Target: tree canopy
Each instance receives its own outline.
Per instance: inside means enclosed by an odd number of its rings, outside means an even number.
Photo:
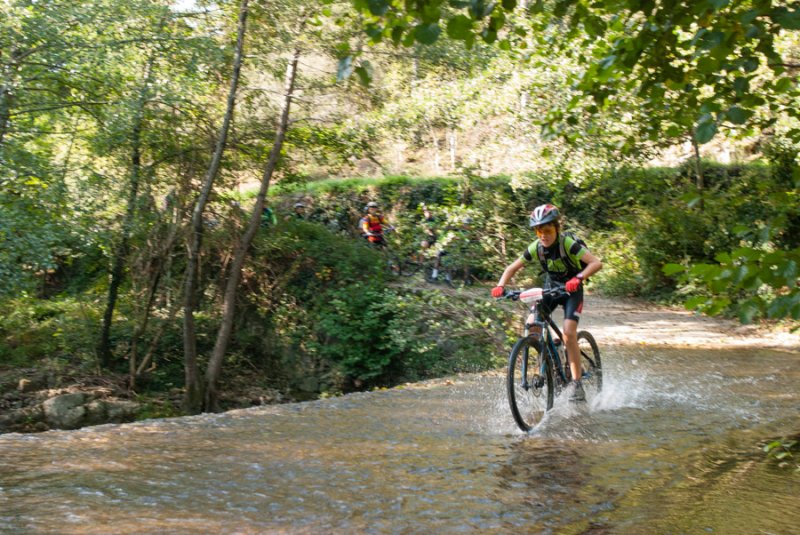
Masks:
[[[545,57],[555,50],[570,50],[583,68],[572,78],[572,87],[578,94],[560,109],[552,109],[544,126],[546,135],[565,134],[581,115],[611,108],[631,108],[630,99],[651,119],[648,129],[651,138],[684,136],[689,129],[700,144],[710,141],[720,128],[739,128],[755,122],[764,127],[774,123],[780,114],[798,118],[796,74],[800,64],[796,57],[797,35],[786,35],[800,30],[800,8],[789,3],[766,0],[674,0],[659,2],[651,0],[554,0],[487,2],[483,0],[423,0],[405,3],[398,0],[353,0],[354,7],[364,16],[365,31],[373,44],[388,40],[397,45],[432,44],[443,35],[462,41],[469,51],[480,41],[530,57]],[[789,134],[793,140],[800,140],[800,130],[792,129]]]

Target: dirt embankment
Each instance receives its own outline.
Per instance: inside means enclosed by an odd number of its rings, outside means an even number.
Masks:
[[[697,315],[683,309],[659,306],[644,301],[587,295],[581,324],[592,332],[601,344],[634,345],[655,345],[703,348],[723,348],[754,347],[780,349],[800,353],[800,330],[795,322],[793,333],[790,325],[772,324],[741,325],[736,321]]]

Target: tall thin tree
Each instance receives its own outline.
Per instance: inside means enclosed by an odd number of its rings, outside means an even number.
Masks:
[[[185,388],[184,409],[191,413],[197,413],[201,409],[203,400],[202,384],[197,359],[196,331],[194,317],[196,299],[199,257],[202,243],[203,225],[203,214],[215,181],[218,175],[234,113],[237,92],[242,64],[248,13],[248,0],[242,0],[240,5],[237,32],[237,39],[235,57],[225,113],[217,141],[214,154],[206,174],[202,189],[193,209],[189,242],[183,301],[184,316],[183,325]]]
[[[135,107],[131,131],[130,174],[126,212],[123,222],[120,241],[114,255],[110,277],[109,287],[99,343],[96,349],[101,367],[108,367],[111,362],[111,348],[110,337],[112,320],[120,287],[122,283],[129,250],[131,237],[136,216],[136,209],[142,175],[142,138],[144,126],[144,111],[149,98],[157,52],[153,50],[147,61],[144,78]]]
[[[218,411],[218,385],[222,364],[233,329],[236,296],[241,277],[241,271],[249,248],[260,226],[261,215],[272,176],[277,165],[289,123],[290,109],[294,95],[296,78],[301,51],[297,45],[287,66],[281,112],[274,142],[262,176],[260,188],[246,230],[237,246],[232,260],[223,298],[223,310],[222,323],[219,329],[213,352],[206,371],[205,398],[205,410]]]

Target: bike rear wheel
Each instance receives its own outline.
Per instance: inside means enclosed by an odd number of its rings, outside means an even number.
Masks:
[[[582,331],[577,334],[578,344],[581,356],[582,378],[582,382],[584,385],[594,389],[598,393],[602,390],[603,382],[602,363],[599,348],[593,336],[588,331]]]
[[[510,354],[507,373],[507,394],[513,418],[522,431],[529,431],[541,421],[546,412],[553,407],[554,390],[553,364],[546,347],[540,354],[532,337],[518,339]]]

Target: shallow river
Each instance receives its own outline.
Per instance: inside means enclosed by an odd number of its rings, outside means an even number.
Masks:
[[[0,532],[5,533],[545,533],[800,533],[800,475],[766,462],[758,446],[762,439],[800,432],[800,356],[778,352],[651,350],[612,349],[604,353],[606,389],[581,409],[558,398],[554,412],[528,436],[517,431],[507,409],[502,374],[473,375],[390,390],[312,402],[237,411],[231,413],[25,435],[0,435]]]

